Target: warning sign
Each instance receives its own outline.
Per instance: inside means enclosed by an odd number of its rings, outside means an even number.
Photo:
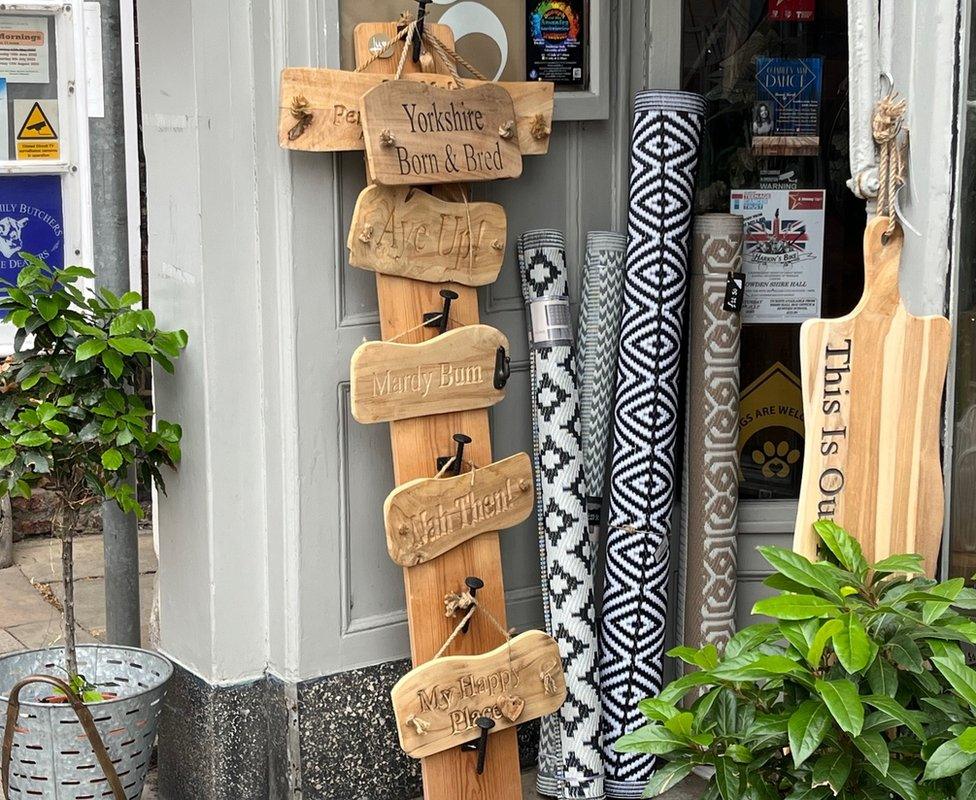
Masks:
[[[16,139],[16,160],[55,159],[60,159],[60,150],[58,110],[57,100],[14,100],[14,128],[17,132]]]

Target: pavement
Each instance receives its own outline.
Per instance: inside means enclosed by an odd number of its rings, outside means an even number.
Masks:
[[[48,538],[29,538],[15,544],[14,566],[0,571],[0,653],[54,646],[61,642],[60,601],[62,597],[59,542]],[[89,643],[105,640],[104,563],[101,536],[90,535],[75,538],[75,591],[79,643]],[[148,627],[157,562],[153,549],[151,532],[144,532],[139,535],[141,610],[144,643],[148,641]],[[705,783],[694,777],[661,797],[665,800],[698,800],[703,790]],[[535,789],[535,773],[529,772],[523,775],[523,800],[541,800]],[[157,800],[156,775],[154,770],[149,776],[141,800]]]

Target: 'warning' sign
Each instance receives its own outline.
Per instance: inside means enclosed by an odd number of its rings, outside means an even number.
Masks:
[[[59,124],[57,100],[14,100],[14,129],[18,131],[16,138],[16,159],[21,160],[33,160],[37,159],[56,160],[60,159],[60,144],[58,130]]]

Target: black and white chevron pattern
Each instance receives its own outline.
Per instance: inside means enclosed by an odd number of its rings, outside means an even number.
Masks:
[[[529,307],[543,299],[558,299],[545,316],[561,334],[549,342],[532,338],[531,312],[529,322],[533,388],[533,405],[537,499],[547,628],[559,645],[568,692],[566,700],[558,713],[542,720],[543,732],[540,744],[540,781],[544,790],[562,798],[604,798],[603,785],[595,610],[591,570],[592,554],[586,525],[580,440],[580,412],[568,304],[568,286],[563,235],[556,231],[531,231],[519,237],[518,250],[524,297]]]
[[[704,98],[690,93],[652,91],[639,94],[635,101],[627,255],[612,443],[606,576],[601,627],[601,689],[607,797],[639,799],[656,766],[653,755],[617,753],[614,749],[616,739],[643,724],[637,705],[642,698],[658,695],[662,687],[662,663],[666,625],[670,525],[675,493],[675,451],[678,411],[678,386],[687,280],[687,254],[700,140],[705,110]]]
[[[595,553],[598,547],[611,419],[623,285],[623,273],[627,242],[627,235],[611,232],[589,232],[587,239],[583,268],[583,285],[577,345],[577,364],[582,422],[581,426],[584,472],[591,540]]]

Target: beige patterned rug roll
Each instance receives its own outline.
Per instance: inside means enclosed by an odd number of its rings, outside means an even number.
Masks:
[[[740,272],[743,237],[742,217],[726,214],[709,214],[696,217],[691,246],[688,382],[683,489],[677,642],[698,648],[710,643],[722,648],[735,631],[737,546],[739,373],[741,324],[739,313],[724,310],[728,274]]]

